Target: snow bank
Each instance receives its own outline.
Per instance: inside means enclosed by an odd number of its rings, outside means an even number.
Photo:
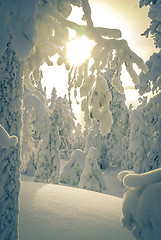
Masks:
[[[46,184],[30,182],[28,177],[26,177],[22,183],[20,199],[21,206],[20,209],[20,240],[45,240],[43,239],[52,240],[93,240],[99,240],[97,239],[105,240],[109,239],[110,240],[128,240],[132,239],[131,235],[121,227],[120,220],[122,199],[103,194],[98,193],[81,189],[74,188],[51,184]]]
[[[150,172],[145,173],[141,174],[130,174],[126,175],[123,179],[124,184],[128,189],[124,196],[122,211],[123,215],[121,220],[124,227],[131,231],[135,238],[139,240],[159,240],[161,235],[161,210],[160,206],[161,194],[161,169],[157,169]]]

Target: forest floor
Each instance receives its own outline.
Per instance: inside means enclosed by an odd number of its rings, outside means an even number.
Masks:
[[[107,170],[103,171],[103,174],[107,189],[106,194],[60,185],[40,183],[33,182],[32,177],[22,176],[22,182],[20,198],[20,240],[99,240],[129,240],[133,239],[130,233],[122,227],[120,221],[121,215],[122,197],[124,190],[122,185],[117,178],[119,168],[110,168]]]

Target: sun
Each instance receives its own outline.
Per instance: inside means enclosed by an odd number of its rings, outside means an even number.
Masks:
[[[81,65],[84,61],[90,57],[91,53],[91,51],[94,45],[95,45],[94,41],[89,40],[86,36],[82,36],[81,38],[72,40],[68,43],[67,50],[67,58],[71,66],[72,65]]]

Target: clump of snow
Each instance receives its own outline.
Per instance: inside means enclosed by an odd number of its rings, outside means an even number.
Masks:
[[[130,188],[145,188],[149,185],[154,183],[161,182],[161,168],[145,173],[141,174],[134,174],[125,176],[123,180],[124,186]]]
[[[8,133],[0,123],[0,146],[5,147],[3,148],[8,148],[8,147],[16,145],[18,141],[18,138],[15,136],[14,135],[10,136],[9,135]]]
[[[157,79],[157,88],[158,86],[160,90],[161,88],[161,77],[160,75]]]
[[[125,176],[129,174],[134,174],[134,171],[124,170],[126,171],[122,171],[117,175],[119,176],[117,176],[120,181],[122,182]]]
[[[145,173],[141,174],[130,174],[126,175],[123,179],[124,186],[128,189],[124,196],[123,201],[122,213],[122,217],[121,221],[124,227],[131,231],[135,238],[139,240],[143,240],[160,239],[161,233],[161,210],[160,206],[161,192],[161,169],[157,169],[150,172]],[[124,174],[123,172],[119,174]]]

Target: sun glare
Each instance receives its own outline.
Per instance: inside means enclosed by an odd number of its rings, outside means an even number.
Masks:
[[[90,56],[91,51],[95,43],[94,42],[94,41],[89,40],[86,36],[82,36],[82,37],[78,39],[72,40],[68,43],[67,53],[67,57],[71,65],[78,65],[82,64],[85,60],[89,58]]]

